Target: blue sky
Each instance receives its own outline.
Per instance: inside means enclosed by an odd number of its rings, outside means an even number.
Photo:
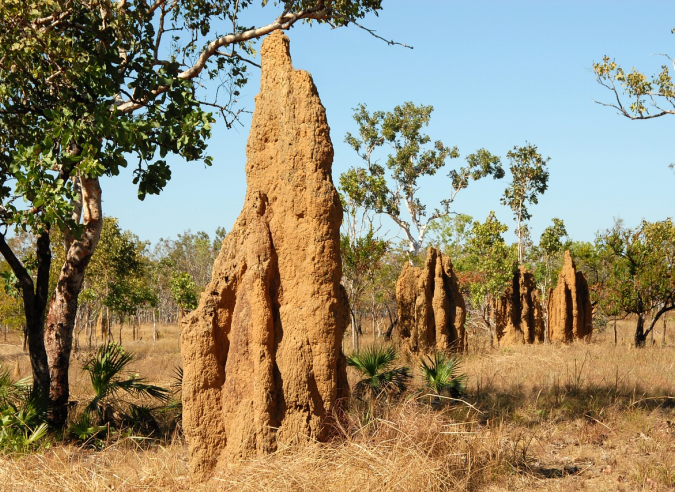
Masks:
[[[573,240],[593,240],[596,231],[610,227],[615,216],[624,219],[627,225],[636,225],[641,219],[660,220],[673,215],[675,176],[667,166],[675,161],[675,116],[637,122],[618,116],[613,109],[600,106],[592,101],[610,101],[610,94],[595,82],[591,64],[609,54],[628,70],[634,66],[652,74],[668,61],[657,53],[675,54],[675,1],[533,1],[385,0],[381,16],[365,19],[362,23],[382,36],[414,46],[413,50],[387,44],[354,27],[332,30],[326,26],[298,26],[289,31],[294,67],[311,72],[326,110],[335,152],[333,175],[336,184],[340,173],[359,163],[359,157],[343,142],[346,131],[356,131],[352,108],[363,101],[372,110],[389,110],[406,101],[435,106],[428,132],[431,137],[460,148],[461,160],[448,161],[448,169],[461,165],[464,157],[482,146],[503,159],[512,147],[530,142],[551,159],[549,188],[532,211],[530,225],[535,242],[554,216],[563,219]],[[251,117],[245,116],[242,127],[230,130],[216,123],[209,150],[214,166],[171,160],[173,178],[163,193],[138,201],[130,170],[102,182],[105,215],[119,217],[121,226],[154,243],[160,237],[174,237],[185,230],[213,232],[220,226],[230,230],[242,207],[245,193],[245,149]],[[482,220],[494,209],[501,221],[513,226],[511,212],[498,202],[507,184],[506,180],[474,182],[457,196],[453,209]],[[421,182],[423,200],[431,210],[449,193],[447,170]],[[251,80],[240,100],[251,111],[258,88],[259,71],[252,66]],[[268,23],[277,13],[273,6],[251,8],[251,23]],[[396,226],[385,223],[385,228],[396,234]],[[509,231],[507,241],[516,240]]]

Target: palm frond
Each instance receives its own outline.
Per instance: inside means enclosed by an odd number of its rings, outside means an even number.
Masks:
[[[148,384],[146,378],[141,378],[136,375],[132,375],[126,380],[113,382],[120,389],[128,393],[138,397],[151,397],[164,402],[168,401],[170,394],[169,390],[159,386]]]
[[[383,371],[387,370],[397,358],[396,349],[392,346],[381,346],[377,347],[371,346],[363,349],[347,357],[347,364],[355,368],[364,375],[372,377]]]
[[[88,372],[97,398],[102,399],[113,395],[119,388],[113,383],[133,360],[133,355],[125,351],[123,347],[114,342],[109,342],[99,348],[98,353],[83,365],[83,370]]]
[[[389,395],[402,393],[406,388],[407,382],[413,377],[407,367],[392,367],[397,357],[395,348],[391,346],[369,347],[347,357],[347,364],[356,369],[365,377],[354,386],[354,395],[360,397],[367,393],[371,399],[376,399],[384,394]]]
[[[94,412],[99,416],[99,424],[109,420],[105,415],[112,407],[116,406],[116,395],[122,391],[136,397],[149,397],[165,402],[169,400],[170,391],[159,386],[149,384],[145,378],[141,378],[138,374],[128,374],[124,379],[124,373],[129,365],[134,359],[132,353],[127,353],[121,345],[111,342],[100,347],[97,353],[83,365],[83,370],[89,373],[95,395],[85,408],[85,413]]]
[[[447,358],[443,352],[436,352],[433,358],[429,356],[422,360],[420,367],[427,386],[439,395],[445,392],[449,393],[453,397],[459,397],[464,392],[467,378],[466,374],[458,373],[460,366],[458,360],[454,357]]]

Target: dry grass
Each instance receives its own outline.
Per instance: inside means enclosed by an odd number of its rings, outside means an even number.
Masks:
[[[675,337],[669,337],[663,347],[661,333],[656,334],[654,346],[638,350],[629,347],[633,323],[619,321],[616,347],[611,325],[591,343],[566,346],[526,346],[489,350],[480,339],[471,339],[472,351],[463,358],[463,369],[469,376],[467,403],[450,402],[438,408],[410,394],[407,399],[380,408],[377,420],[362,426],[354,410],[345,416],[331,443],[314,443],[302,448],[282,449],[273,455],[230,465],[207,484],[189,486],[186,445],[179,441],[163,445],[123,439],[100,452],[59,444],[45,451],[25,456],[0,456],[0,490],[350,490],[618,490],[667,490],[675,486]],[[133,369],[156,383],[168,385],[179,359],[176,327],[161,327],[162,337],[153,348],[150,327],[142,327],[142,341],[124,344],[138,356]],[[0,345],[0,362],[13,366],[18,359],[24,376],[28,369],[27,358],[21,353],[17,338]],[[87,382],[77,367],[73,369],[75,399],[87,397]],[[667,329],[675,335],[675,325]]]

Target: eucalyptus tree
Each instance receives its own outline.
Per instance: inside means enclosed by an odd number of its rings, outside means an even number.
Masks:
[[[471,305],[486,327],[492,341],[494,337],[494,327],[491,320],[490,305],[493,300],[502,296],[513,276],[516,259],[514,248],[506,244],[502,234],[509,229],[496,218],[495,214],[492,210],[484,222],[474,221],[469,232],[466,244],[466,253],[457,267],[468,274]]]
[[[569,244],[568,236],[563,220],[558,218],[553,218],[551,225],[545,228],[540,237],[539,244],[535,247],[532,256],[535,262],[535,269],[534,273],[535,279],[543,295],[545,301],[549,288],[553,287],[553,282],[562,266],[563,258],[563,253]]]
[[[35,390],[50,394],[53,404],[51,422],[59,427],[65,424],[69,391],[68,372],[77,302],[86,268],[99,241],[102,224],[101,176],[115,176],[130,161],[134,162],[134,179],[140,199],[161,191],[171,176],[167,155],[176,155],[188,161],[212,162],[205,152],[214,116],[204,108],[218,110],[229,128],[243,109],[237,106],[240,88],[247,83],[247,68],[255,40],[275,30],[289,29],[298,22],[313,21],[342,27],[381,9],[381,0],[283,0],[272,3],[278,9],[268,24],[251,27],[240,22],[241,13],[254,3],[250,0],[3,0],[0,4],[0,230],[0,251],[14,272],[21,287],[27,322]],[[36,238],[35,279],[8,243],[6,233],[12,227],[32,231]],[[49,234],[54,227],[64,231],[65,257],[46,317],[51,253]],[[224,99],[203,100],[197,89],[212,78],[224,79],[225,90],[210,90],[209,94],[224,94]]]
[[[598,236],[597,245],[602,255],[609,258],[610,274],[605,285],[607,293],[600,301],[610,307],[636,316],[635,346],[640,348],[645,345],[647,337],[652,331],[660,317],[675,308],[675,225],[671,218],[663,221],[651,223],[644,221],[636,228],[626,228],[620,223]],[[646,321],[648,313],[652,314],[650,323],[646,327]]]
[[[433,107],[407,102],[388,112],[378,111],[370,113],[364,103],[355,108],[354,118],[358,127],[357,136],[347,133],[345,140],[364,162],[365,167],[353,167],[339,177],[341,189],[359,206],[390,217],[404,233],[410,255],[415,256],[421,251],[429,225],[435,220],[451,214],[451,206],[459,192],[467,187],[470,181],[491,175],[495,178],[501,178],[504,174],[499,158],[482,149],[466,157],[467,165],[449,172],[450,188],[446,196],[430,214],[420,198],[418,181],[424,176],[433,176],[446,165],[446,160],[459,158],[458,147],[447,147],[439,140],[431,143],[431,137],[421,131],[429,124]],[[389,147],[392,153],[387,155],[385,165],[379,164],[376,153],[383,146]],[[402,205],[406,207],[408,220],[401,213]]]
[[[547,298],[549,290],[554,286],[554,281],[561,269],[563,264],[563,254],[569,244],[569,240],[565,240],[568,236],[563,220],[558,218],[553,218],[551,225],[545,228],[540,237],[539,244],[533,248],[529,256],[533,259],[535,264],[534,273],[535,281],[542,295],[542,309],[544,316],[544,321],[546,326],[545,337],[548,337],[548,319]]]
[[[193,233],[189,229],[182,234],[178,234],[175,240],[161,238],[155,247],[154,256],[160,259],[164,259],[170,262],[175,270],[190,274],[200,291],[204,289],[207,283],[211,280],[212,268],[221,246],[225,233],[224,228],[220,227],[216,230],[215,238],[211,239],[207,232],[201,231]]]
[[[675,115],[675,86],[670,66],[675,70],[675,60],[666,54],[661,55],[669,61],[663,64],[659,72],[649,76],[634,67],[628,72],[608,56],[604,56],[602,62],[593,64],[593,69],[597,82],[610,91],[611,91],[614,102],[609,103],[597,102],[602,105],[611,107],[617,110],[619,114],[632,120],[645,120],[670,115]],[[675,28],[670,32],[675,34]]]
[[[171,275],[170,289],[174,300],[179,309],[179,322],[184,314],[195,309],[198,303],[197,292],[197,287],[190,273],[174,271]]]
[[[466,253],[466,242],[473,222],[473,218],[466,214],[453,214],[441,218],[430,225],[428,231],[431,237],[430,243],[446,254],[455,262],[463,257]]]
[[[377,277],[377,271],[388,248],[388,242],[376,237],[374,231],[371,227],[364,235],[353,237],[342,233],[340,240],[340,247],[342,259],[343,273],[342,283],[346,290],[349,301],[352,332],[352,344],[354,350],[358,350],[358,334],[360,323],[359,308],[363,301],[363,296],[366,291],[375,281]]]
[[[546,167],[549,158],[543,158],[534,145],[528,143],[522,147],[515,147],[506,154],[510,162],[509,169],[513,179],[505,190],[500,202],[512,210],[516,224],[515,232],[518,239],[518,260],[521,265],[524,261],[525,252],[524,241],[529,231],[526,223],[531,217],[528,206],[538,203],[538,196],[544,193],[548,186],[549,173]]]

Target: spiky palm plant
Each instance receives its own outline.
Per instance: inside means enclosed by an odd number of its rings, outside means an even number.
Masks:
[[[147,383],[146,379],[127,371],[128,365],[134,360],[133,355],[125,351],[122,346],[113,342],[100,347],[97,353],[83,366],[83,370],[89,373],[90,379],[95,393],[94,397],[85,408],[84,413],[97,415],[98,425],[114,423],[115,417],[115,411],[121,408],[121,393],[126,393],[136,397],[151,397],[166,403],[170,395],[167,389]],[[130,411],[128,416],[122,411],[118,412],[122,418],[130,417],[133,422],[134,417],[146,413],[137,410],[138,405],[129,402],[128,407]]]
[[[397,356],[395,348],[391,346],[386,347],[382,346],[378,347],[371,346],[363,349],[347,357],[347,364],[359,371],[364,378],[356,383],[353,392],[357,399],[367,395],[370,402],[370,410],[372,414],[376,400],[383,395],[401,394],[406,388],[407,383],[412,377],[407,366],[394,367]]]
[[[12,381],[8,371],[0,366],[0,449],[15,452],[25,452],[33,447],[46,435],[48,428],[46,421],[49,404],[48,396],[40,394],[32,388],[27,378],[16,382]]]
[[[29,380],[26,378],[16,382],[12,381],[9,370],[0,365],[0,407],[6,407],[20,399],[21,395],[26,387],[29,385]]]
[[[447,394],[453,398],[458,398],[464,392],[467,378],[466,374],[459,373],[459,363],[454,356],[448,358],[443,352],[436,352],[433,358],[429,355],[422,359],[420,368],[427,386],[438,395]]]

